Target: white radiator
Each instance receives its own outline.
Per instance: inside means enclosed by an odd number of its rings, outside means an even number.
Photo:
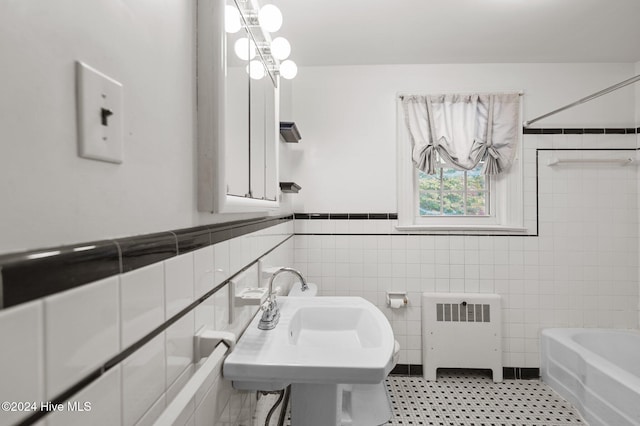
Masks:
[[[502,342],[501,297],[495,294],[457,293],[422,293],[422,345],[423,375],[426,380],[437,380],[437,368],[461,368],[492,369],[494,382],[501,382],[503,378],[502,369]]]

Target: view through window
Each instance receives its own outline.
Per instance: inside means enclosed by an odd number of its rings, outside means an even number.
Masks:
[[[479,163],[473,170],[463,171],[452,168],[443,162],[435,174],[429,175],[420,171],[418,177],[419,215],[423,217],[444,216],[490,216],[490,189],[489,180],[482,172],[483,162]]]

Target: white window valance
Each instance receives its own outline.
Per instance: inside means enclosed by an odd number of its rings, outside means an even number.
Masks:
[[[519,134],[520,97],[518,93],[502,93],[498,94],[457,94],[435,95],[405,95],[401,97],[405,118],[412,145],[412,157],[415,167],[429,174],[436,173],[437,154],[453,167],[463,170],[471,170],[484,160],[483,173],[490,175],[499,174],[509,169],[515,155]]]

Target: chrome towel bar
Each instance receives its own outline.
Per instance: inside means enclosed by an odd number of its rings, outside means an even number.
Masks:
[[[612,164],[627,165],[632,163],[635,161],[631,158],[622,158],[600,159],[562,159],[554,158],[547,161],[547,166],[552,166],[568,164],[586,164],[590,163],[595,164]]]

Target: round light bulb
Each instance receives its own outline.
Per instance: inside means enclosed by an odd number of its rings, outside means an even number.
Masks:
[[[239,31],[242,25],[241,23],[240,14],[236,7],[230,5],[226,5],[225,12],[225,29],[227,33],[235,33]]]
[[[280,65],[280,74],[283,78],[288,79],[293,79],[297,74],[297,65],[291,60],[284,60]]]
[[[262,79],[265,75],[266,74],[265,69],[263,65],[260,61],[256,60],[251,60],[247,66],[247,71],[252,79],[256,79],[257,80]]]
[[[286,38],[282,37],[276,37],[271,43],[271,52],[274,57],[279,60],[284,60],[289,56],[291,52],[291,48],[290,44]]]
[[[260,24],[266,31],[271,32],[276,32],[281,28],[283,20],[282,14],[280,10],[274,5],[269,4],[264,6],[259,10],[258,15],[258,20]]]
[[[244,37],[237,40],[234,45],[234,50],[236,54],[240,59],[245,60],[249,60],[253,59],[256,55],[256,47],[254,41],[246,37]]]

